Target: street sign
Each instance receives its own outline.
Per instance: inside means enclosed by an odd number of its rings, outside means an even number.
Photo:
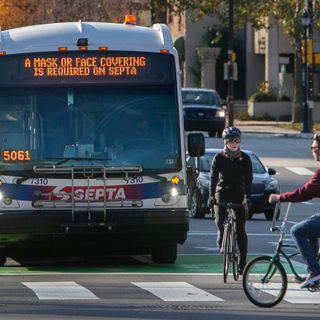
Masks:
[[[238,71],[237,64],[236,62],[232,64],[232,74],[229,73],[229,63],[224,63],[224,80],[238,80]]]

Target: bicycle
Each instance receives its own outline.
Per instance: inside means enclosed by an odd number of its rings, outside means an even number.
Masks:
[[[227,208],[226,217],[224,224],[223,240],[222,242],[221,251],[223,254],[223,279],[226,284],[228,275],[229,265],[232,260],[233,270],[233,277],[236,282],[239,277],[239,271],[240,253],[237,242],[237,236],[235,222],[235,213],[234,209],[236,208],[243,207],[243,204],[240,204],[228,202],[229,203],[219,203],[218,205]],[[247,208],[245,207],[245,208],[247,212]]]
[[[257,306],[262,307],[272,307],[282,301],[286,293],[288,285],[288,278],[287,273],[281,261],[281,257],[286,261],[293,274],[296,281],[303,282],[306,278],[299,275],[291,261],[292,258],[300,254],[300,252],[296,245],[284,243],[285,228],[287,223],[288,216],[291,205],[289,202],[286,213],[282,223],[280,226],[276,226],[275,223],[277,217],[276,213],[279,207],[279,203],[276,203],[274,214],[270,231],[273,232],[279,232],[280,236],[276,246],[275,253],[271,256],[265,255],[256,257],[247,264],[243,273],[242,283],[245,294],[250,301]],[[317,285],[308,288],[308,290],[312,292],[320,290],[319,282]],[[295,249],[291,254],[287,254],[284,250],[284,248]]]

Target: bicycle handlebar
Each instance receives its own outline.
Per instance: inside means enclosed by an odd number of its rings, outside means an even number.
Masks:
[[[285,228],[288,218],[289,213],[291,206],[291,202],[289,202],[287,208],[286,213],[282,222],[280,226],[276,226],[275,223],[276,223],[277,215],[278,209],[279,211],[280,202],[277,202],[275,206],[275,208],[273,216],[272,224],[270,228],[270,231],[273,232],[283,232]]]

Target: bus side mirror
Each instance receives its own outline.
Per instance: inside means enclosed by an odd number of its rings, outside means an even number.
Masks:
[[[188,152],[189,156],[194,157],[199,157],[204,155],[205,151],[205,142],[204,135],[201,133],[190,133],[188,136]]]
[[[271,177],[271,175],[274,175],[278,172],[276,170],[272,168],[268,168],[268,173]]]

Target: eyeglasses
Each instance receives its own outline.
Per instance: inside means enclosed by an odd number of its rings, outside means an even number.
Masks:
[[[313,150],[317,150],[320,149],[320,146],[311,146],[310,148],[313,152]]]
[[[233,144],[231,143],[240,144],[241,140],[239,139],[231,139],[226,141],[228,142],[226,143]]]

